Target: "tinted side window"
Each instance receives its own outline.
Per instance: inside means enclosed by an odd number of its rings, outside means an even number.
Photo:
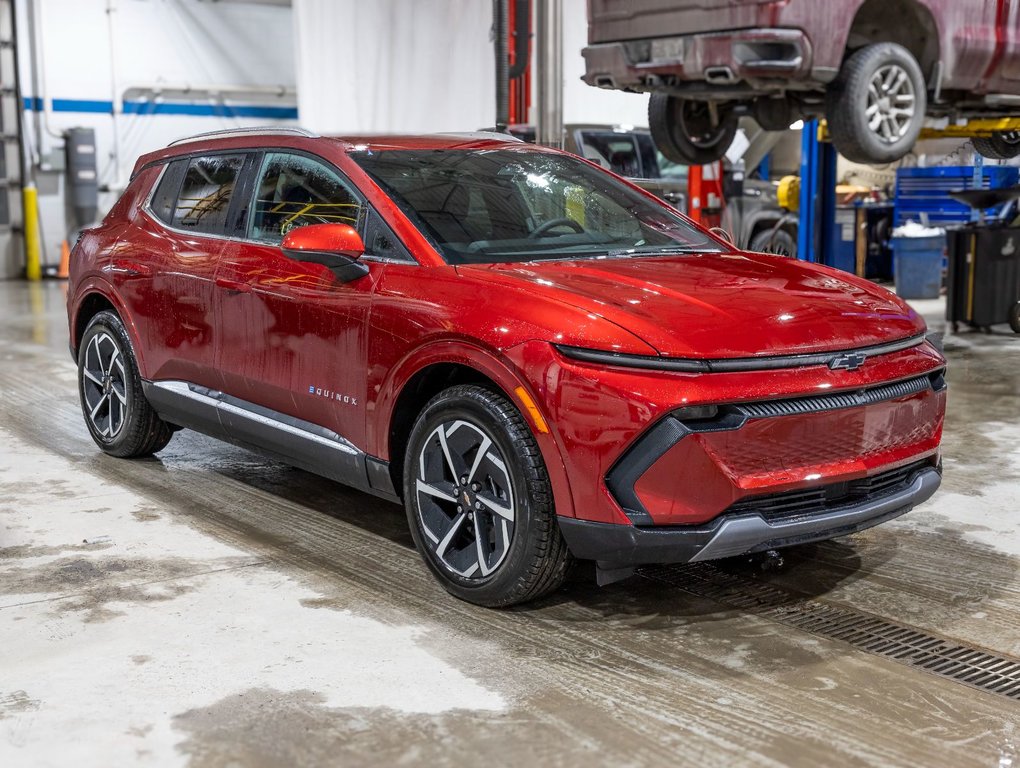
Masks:
[[[181,183],[182,176],[187,165],[187,159],[175,160],[167,166],[160,178],[159,183],[150,201],[150,209],[155,216],[165,223],[170,224]]]
[[[292,229],[312,224],[331,223],[343,223],[358,228],[362,211],[362,204],[337,174],[322,163],[303,156],[284,153],[271,153],[266,155],[256,188],[249,235],[252,239],[274,244],[280,243],[286,233]]]
[[[640,177],[642,172],[639,155],[633,136],[627,133],[583,131],[581,135],[584,156],[589,159],[593,159],[600,164],[618,174],[627,177]]]
[[[187,168],[174,211],[172,223],[177,228],[209,234],[219,234],[223,233],[230,202],[244,159],[242,154],[192,158]]]

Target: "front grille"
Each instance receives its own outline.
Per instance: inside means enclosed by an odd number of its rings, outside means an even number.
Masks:
[[[860,479],[823,485],[812,488],[744,499],[730,506],[723,514],[734,514],[756,512],[769,522],[787,520],[825,513],[844,506],[880,498],[907,487],[916,472],[932,465],[926,460]]]
[[[746,403],[734,406],[735,410],[749,418],[765,418],[843,409],[864,406],[905,397],[943,386],[940,370],[934,374],[922,376],[891,384],[878,386],[857,391],[789,399]]]

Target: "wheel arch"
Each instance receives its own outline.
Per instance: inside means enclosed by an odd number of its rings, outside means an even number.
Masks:
[[[931,87],[935,67],[940,59],[941,44],[939,27],[931,11],[916,0],[867,0],[858,8],[848,33],[844,54],[844,59],[866,45],[882,42],[897,43],[910,51],[919,64],[926,83]]]
[[[375,405],[375,426],[370,432],[377,455],[388,460],[391,478],[398,493],[402,491],[404,455],[415,419],[432,397],[451,386],[470,383],[490,386],[509,400],[521,413],[540,448],[553,489],[558,515],[573,516],[573,504],[560,447],[554,435],[555,426],[525,380],[510,364],[495,357],[492,352],[459,342],[444,342],[416,351],[414,358],[394,368]],[[536,427],[536,419],[531,409],[536,410],[547,428],[545,432]]]
[[[74,300],[69,302],[69,346],[76,362],[80,343],[89,322],[98,312],[105,310],[113,311],[123,323],[132,345],[132,351],[141,376],[146,379],[147,369],[145,359],[145,350],[140,341],[139,331],[131,315],[112,287],[102,279],[92,278],[82,284],[76,291]]]

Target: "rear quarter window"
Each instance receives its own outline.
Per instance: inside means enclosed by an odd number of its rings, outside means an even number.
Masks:
[[[149,208],[156,217],[167,224],[171,224],[176,201],[180,188],[183,174],[189,162],[185,159],[172,161],[164,168],[154,192],[150,200]]]
[[[175,228],[207,234],[220,234],[224,233],[228,211],[245,157],[239,154],[190,158],[173,210],[172,224]]]

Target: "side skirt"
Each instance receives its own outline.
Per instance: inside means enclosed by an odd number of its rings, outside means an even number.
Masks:
[[[181,381],[143,381],[143,390],[148,401],[163,419],[176,425],[198,431],[389,500],[400,502],[388,472],[388,463],[366,454],[337,433],[318,425],[280,413],[218,391]]]

